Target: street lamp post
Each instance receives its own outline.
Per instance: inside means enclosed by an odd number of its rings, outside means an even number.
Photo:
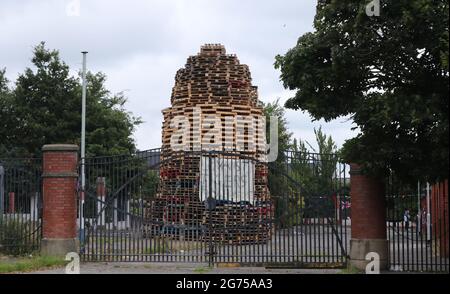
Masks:
[[[428,182],[427,183],[427,189],[426,193],[427,207],[427,241],[430,241],[431,239],[431,212],[430,207],[431,203],[430,198],[430,186]]]
[[[80,211],[80,241],[84,243],[84,227],[85,229],[84,216],[85,190],[85,138],[86,116],[86,84],[87,86],[86,79],[86,63],[87,51],[82,51],[83,57],[82,80],[82,103],[81,126],[81,184]]]

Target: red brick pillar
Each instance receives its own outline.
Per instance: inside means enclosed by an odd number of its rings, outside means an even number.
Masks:
[[[449,256],[449,232],[448,197],[448,180],[444,181],[433,185],[431,189],[431,204],[432,226],[432,235],[435,240],[437,246],[433,246],[433,250],[435,250],[437,255],[444,258]]]
[[[15,212],[15,194],[14,192],[10,192],[9,195],[9,202],[8,213],[10,214],[14,214]]]
[[[77,215],[76,184],[78,175],[77,170],[78,150],[78,146],[74,145],[46,145],[42,147],[43,155],[43,238],[41,242],[41,253],[44,255],[64,255],[70,252],[78,252],[79,244],[77,236]]]
[[[380,269],[386,269],[388,262],[388,245],[386,229],[385,183],[379,178],[362,174],[360,166],[356,164],[350,164],[350,180],[351,190],[350,192],[352,204],[351,225],[351,233],[350,254],[351,264],[357,268],[364,270],[367,264],[366,255],[370,252],[375,252],[379,254],[380,258]]]

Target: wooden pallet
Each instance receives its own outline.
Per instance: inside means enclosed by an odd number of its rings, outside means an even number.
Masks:
[[[236,55],[226,53],[224,46],[219,44],[207,44],[202,46],[199,54],[188,58],[185,67],[177,71],[171,97],[171,107],[163,110],[164,121],[162,129],[162,146],[159,189],[155,200],[147,206],[145,215],[166,225],[188,224],[213,225],[215,229],[208,238],[214,238],[218,241],[232,244],[239,243],[266,242],[270,237],[270,220],[273,216],[272,212],[262,207],[251,207],[234,204],[216,207],[213,211],[208,211],[199,197],[201,159],[199,155],[185,157],[182,153],[174,151],[171,147],[172,136],[178,129],[171,123],[175,117],[183,116],[189,123],[189,136],[186,141],[190,148],[211,142],[206,140],[215,139],[210,151],[226,147],[229,152],[239,151],[242,155],[259,160],[265,158],[265,127],[261,123],[264,113],[258,100],[257,87],[253,86],[249,66],[240,63]],[[256,163],[255,168],[254,198],[258,201],[270,201],[267,177],[267,166]],[[237,121],[240,116],[252,119],[254,123],[254,129],[250,131],[245,122]],[[202,130],[194,129],[194,125],[202,126]],[[213,132],[207,128],[212,125],[216,127]],[[237,150],[240,145],[244,150]],[[232,143],[226,141],[232,138]],[[229,158],[238,158],[238,155]]]

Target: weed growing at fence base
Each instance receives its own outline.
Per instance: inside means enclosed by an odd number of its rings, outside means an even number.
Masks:
[[[25,272],[37,270],[47,268],[58,266],[62,266],[68,263],[64,259],[60,257],[40,256],[34,256],[36,257],[31,257],[15,259],[8,260],[0,262],[0,274],[2,273]]]
[[[212,267],[199,267],[194,269],[194,273],[201,274],[207,273],[208,272],[212,270]]]
[[[20,255],[30,254],[32,252],[37,249],[40,238],[40,226],[31,221],[0,219],[0,253],[7,255],[19,256]]]

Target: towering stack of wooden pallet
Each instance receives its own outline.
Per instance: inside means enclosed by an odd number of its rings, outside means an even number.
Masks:
[[[208,44],[201,47],[201,52],[195,56],[189,57],[185,66],[177,72],[171,98],[171,107],[163,110],[164,120],[162,133],[163,145],[161,156],[159,192],[150,213],[152,218],[163,227],[169,227],[174,236],[195,239],[196,233],[204,239],[209,238],[227,243],[240,243],[265,242],[270,238],[270,225],[273,212],[271,207],[267,179],[267,168],[265,164],[265,130],[263,109],[258,101],[257,87],[252,86],[250,72],[248,66],[240,63],[235,55],[226,54],[224,46],[217,44]],[[225,151],[231,153],[228,157],[240,158],[244,156],[251,159],[255,164],[254,189],[254,203],[235,203],[228,201],[218,205],[213,209],[206,209],[205,201],[201,201],[200,193],[201,161],[201,154],[191,151]],[[188,124],[188,133],[184,135],[184,140],[177,138],[177,132]],[[195,232],[196,228],[207,228],[208,234]],[[252,132],[248,130],[249,119],[252,121]]]

